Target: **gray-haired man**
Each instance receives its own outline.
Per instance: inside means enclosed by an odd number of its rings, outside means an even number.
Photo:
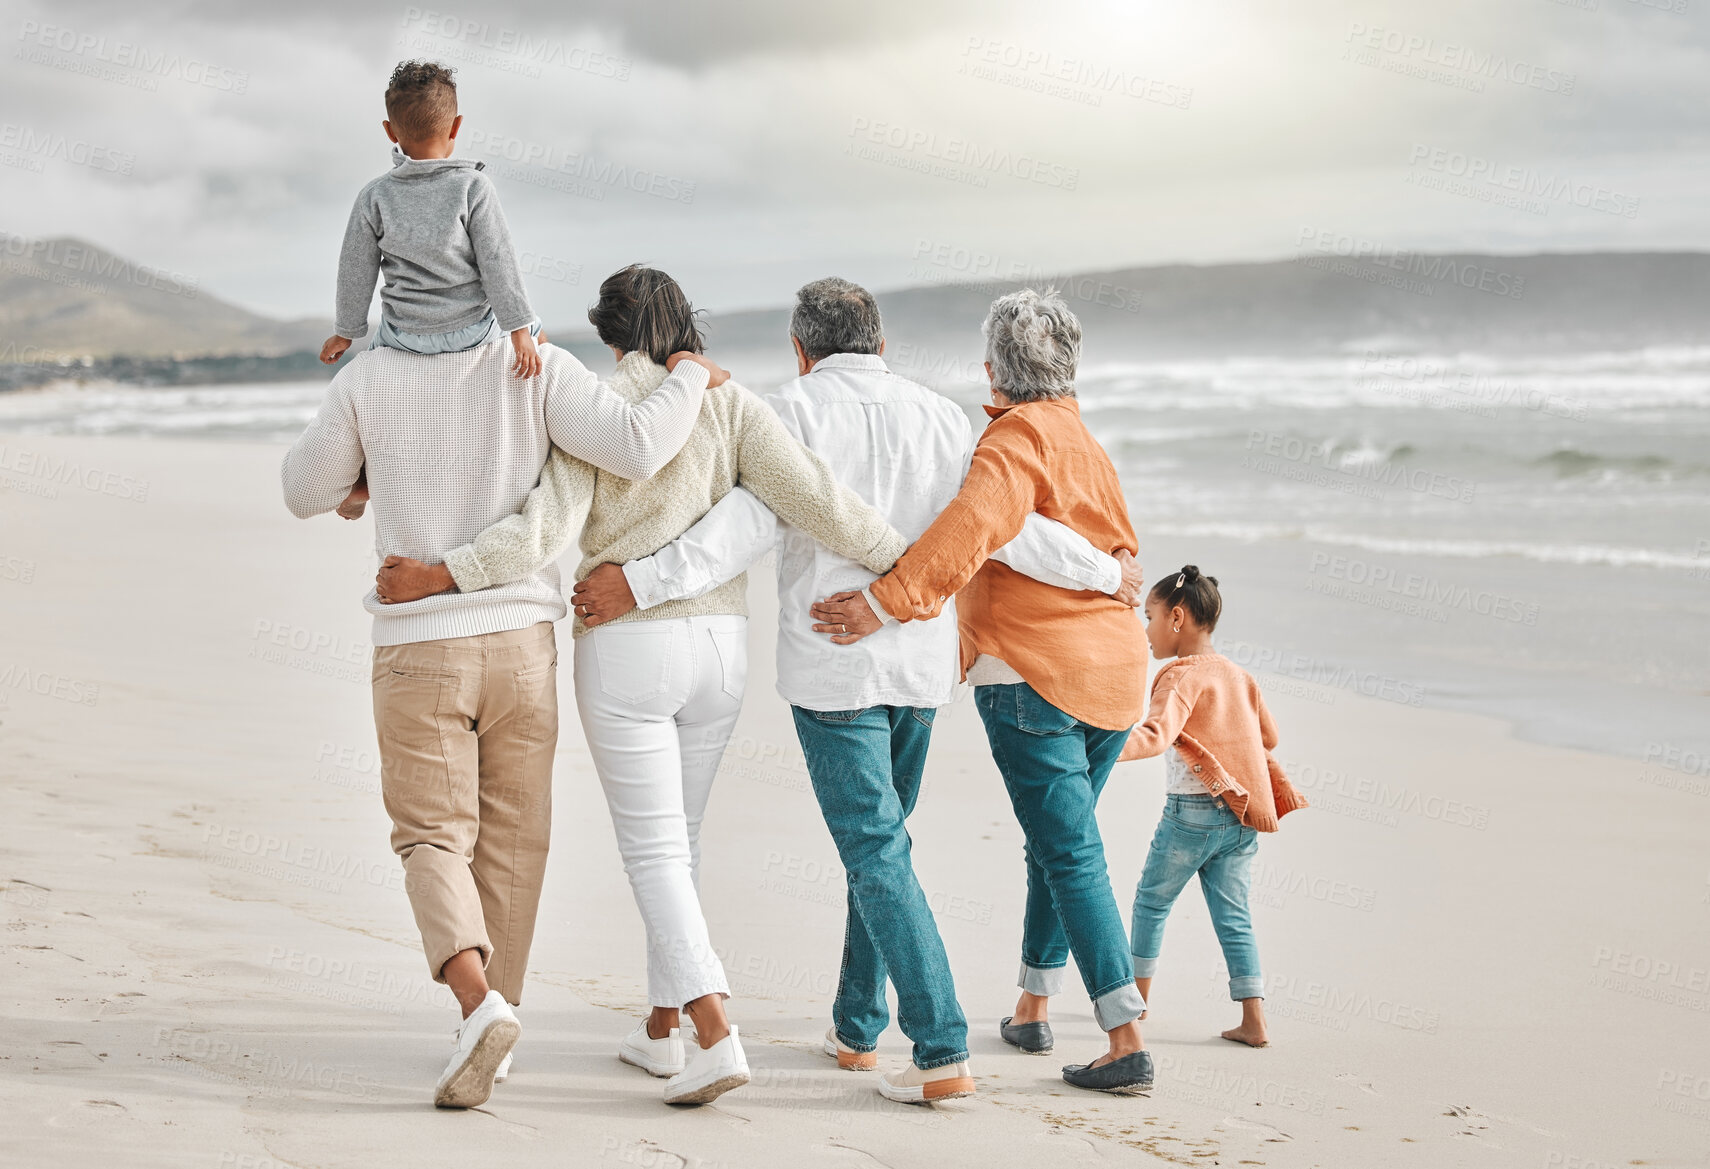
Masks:
[[[965,1018],[957,1002],[945,948],[912,867],[906,821],[918,796],[935,708],[950,701],[960,676],[955,622],[892,624],[852,646],[832,646],[811,631],[809,609],[820,598],[870,583],[875,575],[779,521],[751,495],[737,488],[670,546],[621,568],[604,565],[579,586],[573,601],[590,605],[597,619],[702,593],[737,575],[776,547],[780,610],[777,653],[778,691],[790,703],[817,798],[848,875],[848,918],[841,977],[824,1050],[846,1069],[871,1070],[878,1038],[890,1021],[885,992],[887,977],[897,986],[899,1023],[914,1044],[911,1066],[880,1078],[879,1091],[891,1100],[918,1103],[970,1094],[975,1086],[967,1062]],[[826,460],[836,475],[910,539],[918,537],[960,488],[974,450],[972,427],[950,400],[887,370],[880,314],[871,293],[847,281],[828,277],[800,289],[790,325],[799,375],[767,398],[794,435]],[[996,558],[1047,584],[1138,599],[1139,576],[1065,526],[1036,515]]]

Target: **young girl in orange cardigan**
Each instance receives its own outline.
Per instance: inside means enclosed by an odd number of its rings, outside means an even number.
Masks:
[[[1258,1048],[1269,1045],[1263,1009],[1263,982],[1249,909],[1251,869],[1259,832],[1276,831],[1281,816],[1306,805],[1270,753],[1278,741],[1274,725],[1253,677],[1213,649],[1212,634],[1223,608],[1216,580],[1190,564],[1156,584],[1146,600],[1147,636],[1153,656],[1165,663],[1153,681],[1146,720],[1130,732],[1121,760],[1166,756],[1166,806],[1151,844],[1132,910],[1131,944],[1138,990],[1149,1003],[1167,915],[1189,880],[1197,873],[1229,973],[1231,999],[1242,1004],[1242,1023],[1221,1037]]]

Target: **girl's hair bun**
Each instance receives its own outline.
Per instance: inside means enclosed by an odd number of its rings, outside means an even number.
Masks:
[[[1213,630],[1221,613],[1222,601],[1215,577],[1205,576],[1197,565],[1184,565],[1175,576],[1167,576],[1152,588],[1151,595],[1170,608],[1181,603],[1206,632]]]

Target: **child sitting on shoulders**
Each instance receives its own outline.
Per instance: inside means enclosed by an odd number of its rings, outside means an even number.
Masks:
[[[391,171],[367,184],[358,195],[348,222],[338,269],[336,333],[323,344],[319,360],[331,365],[365,332],[376,279],[383,278],[381,319],[373,345],[427,355],[468,351],[508,334],[515,358],[512,372],[525,379],[541,373],[541,360],[536,343],[540,327],[529,305],[509,231],[496,191],[481,162],[451,158],[461,123],[453,70],[437,63],[405,60],[393,70],[384,98],[388,117],[381,125],[394,145]],[[337,512],[344,519],[361,517],[369,495],[364,473]]]
[[[1271,754],[1278,736],[1254,678],[1214,649],[1211,636],[1223,608],[1216,581],[1191,564],[1155,585],[1145,602],[1146,635],[1154,657],[1166,662],[1153,681],[1146,720],[1131,732],[1120,760],[1166,756],[1166,802],[1136,892],[1130,933],[1137,988],[1149,1003],[1168,912],[1190,879],[1197,873],[1229,973],[1231,999],[1243,1005],[1241,1026],[1221,1033],[1223,1038],[1258,1048],[1269,1044],[1262,1004],[1263,981],[1249,910],[1251,863],[1257,848],[1257,832],[1274,832],[1282,815],[1306,805]]]

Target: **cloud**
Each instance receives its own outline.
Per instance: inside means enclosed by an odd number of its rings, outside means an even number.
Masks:
[[[578,320],[600,276],[637,257],[669,267],[710,309],[780,302],[803,280],[835,271],[882,288],[947,276],[919,259],[923,243],[970,249],[1045,271],[1289,255],[1303,225],[1331,228],[1405,248],[1705,248],[1710,172],[1680,163],[1706,146],[1710,67],[1702,23],[1634,2],[1434,5],[1306,0],[1293,4],[1076,0],[1028,7],[886,1],[871,5],[621,3],[599,0],[574,12],[530,0],[454,8],[305,0],[291,5],[73,3],[24,0],[0,20],[12,54],[0,76],[0,135],[86,143],[128,160],[121,172],[0,146],[1,230],[36,236],[81,235],[141,262],[196,274],[209,290],[281,316],[326,313],[339,234],[356,189],[387,166],[380,94],[388,68],[403,55],[435,56],[458,67],[466,131],[460,150],[487,162],[520,245],[542,259],[530,289],[548,321]],[[1430,168],[1441,155],[1570,192],[1540,201]],[[1631,216],[1575,203],[1582,191],[1620,194]]]
[[[150,4],[152,24],[335,29],[342,35],[361,35],[379,26],[458,28],[456,39],[472,44],[497,43],[500,38],[570,39],[589,31],[609,37],[627,55],[699,71],[730,61],[769,55],[825,56],[876,44],[897,43],[995,11],[989,0],[863,0],[859,3],[806,3],[801,0],[744,0],[740,3],[709,3],[704,0],[582,0],[573,7],[551,0],[518,0],[502,5],[466,0],[434,4],[352,3],[348,0],[303,0],[293,4],[251,5],[184,0]],[[136,10],[131,0],[69,0],[54,7],[64,21],[122,18]]]

